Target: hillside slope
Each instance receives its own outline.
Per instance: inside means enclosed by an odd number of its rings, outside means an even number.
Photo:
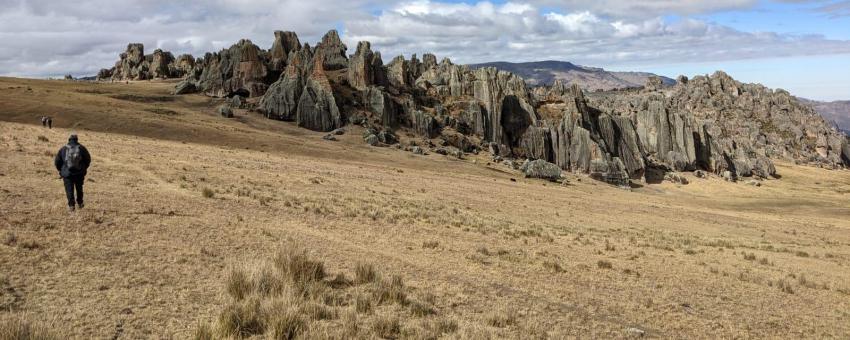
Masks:
[[[341,304],[330,298],[315,314],[303,314],[308,325],[301,335],[329,334],[344,337],[410,336],[434,334],[462,338],[574,337],[615,338],[640,335],[667,338],[787,337],[842,338],[850,337],[850,273],[846,269],[850,262],[850,174],[778,162],[783,177],[754,186],[683,174],[692,183],[684,186],[667,183],[624,190],[570,174],[566,185],[522,178],[518,172],[474,153],[462,160],[437,154],[417,155],[390,147],[371,147],[362,142],[360,127],[352,127],[335,142],[322,140],[323,134],[237,109],[233,120],[220,117],[214,109],[225,100],[196,95],[171,96],[172,82],[140,82],[104,84],[0,78],[0,151],[0,321],[22,314],[58,329],[63,338],[191,338],[201,323],[224,328],[228,315],[244,304],[226,292],[234,269],[273,257],[280,249],[297,243],[325,264],[327,296],[358,295],[378,301],[371,285],[335,280],[337,272],[352,280],[358,263],[372,263],[386,280],[397,274],[406,290],[404,302],[370,302],[370,312],[360,303]],[[65,210],[62,189],[52,166],[52,157],[71,131],[77,132],[94,157],[87,185],[87,207],[70,216]],[[53,115],[57,129],[41,129],[38,116]]]
[[[835,101],[829,102],[817,101],[801,98],[800,99],[801,101],[811,106],[828,121],[833,123],[840,129],[850,134],[850,101]]]
[[[492,62],[469,65],[474,68],[492,67],[519,75],[531,86],[552,85],[557,79],[567,84],[577,83],[584,90],[589,91],[621,89],[642,87],[647,82],[648,78],[657,75],[646,72],[636,72],[608,71],[601,68],[582,66],[563,61],[539,61],[518,63],[506,62]],[[671,85],[675,84],[675,80],[663,76],[664,84]]]

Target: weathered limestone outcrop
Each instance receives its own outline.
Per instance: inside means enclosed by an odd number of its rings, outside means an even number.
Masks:
[[[337,106],[333,93],[333,90],[325,73],[322,60],[326,60],[320,51],[314,56],[313,67],[313,71],[307,79],[301,96],[299,100],[296,115],[296,121],[299,126],[317,131],[330,131],[342,126],[342,117]]]
[[[557,81],[550,86],[529,89],[523,79],[510,73],[487,67],[475,69],[424,53],[421,62],[414,54],[409,61],[400,55],[384,66],[380,53],[372,51],[370,42],[360,42],[350,60],[337,31],[329,31],[315,48],[301,44],[294,32],[277,31],[271,49],[266,52],[247,40],[197,59],[185,54],[176,59],[170,53],[159,50],[145,56],[142,44],[130,44],[114,68],[101,70],[97,79],[137,80],[186,76],[175,88],[175,94],[198,92],[217,97],[239,97],[239,105],[262,113],[270,118],[295,121],[299,126],[318,131],[330,131],[350,122],[373,128],[376,145],[392,144],[395,138],[382,138],[396,129],[407,130],[406,135],[422,138],[424,147],[433,147],[435,153],[451,154],[489,149],[495,158],[521,158],[570,171],[590,174],[594,178],[626,188],[632,179],[651,183],[666,180],[684,184],[680,171],[712,172],[729,180],[752,176],[767,178],[776,176],[775,158],[833,168],[850,166],[850,141],[808,107],[783,90],[771,90],[756,84],[741,84],[720,71],[710,76],[679,77],[675,85],[665,85],[661,78],[649,78],[643,88],[585,94],[578,85]]]
[[[338,70],[348,67],[348,61],[346,53],[347,49],[346,45],[343,44],[336,30],[331,30],[325,34],[325,35],[317,46],[315,53],[323,55],[323,68],[326,70]]]
[[[116,62],[115,66],[109,69],[103,69],[99,71],[96,77],[97,80],[142,80],[176,78],[181,77],[188,73],[192,69],[194,61],[190,56],[187,57],[183,56],[176,60],[172,53],[157,48],[151,55],[144,55],[144,48],[143,44],[137,43],[128,44],[126,51],[120,55],[120,59]],[[185,64],[189,64],[188,68]]]
[[[202,70],[196,82],[196,87],[204,94],[215,97],[221,97],[239,95],[246,97],[255,97],[262,96],[268,88],[266,76],[268,75],[267,61],[265,57],[265,53],[249,40],[244,39],[228,48],[216,53],[206,53],[200,66]]]
[[[269,65],[269,70],[277,72],[282,72],[285,68],[287,64],[289,55],[292,52],[299,50],[301,48],[301,44],[296,33],[289,31],[274,31],[275,39],[271,49],[269,51],[270,62]]]
[[[259,106],[262,112],[269,118],[292,121],[296,119],[297,107],[310,71],[312,70],[312,61],[313,57],[309,48],[305,48],[294,51],[291,51],[288,58],[289,62],[279,80],[272,84],[267,92],[261,100]]]
[[[348,67],[348,76],[349,84],[354,88],[362,91],[368,87],[373,85],[386,86],[386,74],[381,57],[380,53],[376,53],[372,52],[370,43],[363,41],[358,44],[355,54],[351,56]]]

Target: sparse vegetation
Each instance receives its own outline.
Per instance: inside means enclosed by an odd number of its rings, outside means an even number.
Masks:
[[[10,231],[6,231],[3,236],[2,239],[2,243],[7,246],[11,247],[16,245],[17,241],[17,235],[14,233]]]
[[[175,116],[179,113],[173,110],[161,108],[146,108],[145,111],[160,115],[171,116]]]
[[[613,268],[613,264],[609,261],[605,260],[599,260],[597,263],[597,267],[601,269],[611,269]]]
[[[782,292],[790,294],[794,294],[794,290],[790,283],[784,280],[785,279],[781,279],[777,281],[776,285]]]
[[[366,263],[358,263],[355,268],[355,283],[361,284],[374,282],[378,279],[378,275],[376,270],[372,264]]]
[[[486,323],[493,327],[502,328],[512,326],[516,324],[517,318],[516,314],[514,310],[509,308],[502,308],[486,315]]]
[[[208,188],[203,188],[202,192],[202,196],[206,198],[212,198],[215,196],[215,192],[212,189]]]
[[[44,325],[36,322],[31,321],[28,317],[21,315],[0,315],[0,339],[7,340],[56,340],[63,339],[58,335],[59,333]]]
[[[337,328],[337,336],[343,338],[360,337],[365,330],[376,336],[386,338],[397,338],[402,330],[399,315],[388,313],[395,305],[408,306],[410,318],[422,318],[437,314],[436,309],[428,302],[408,299],[408,293],[401,277],[395,274],[388,280],[379,280],[380,276],[371,264],[358,264],[355,268],[355,285],[346,284],[345,275],[339,274],[329,281],[323,262],[315,260],[301,247],[288,246],[271,261],[241,265],[231,269],[225,279],[225,289],[232,300],[220,313],[214,326],[203,324],[198,326],[194,334],[196,339],[228,337],[243,338],[262,335],[275,339],[293,339],[302,336],[313,336],[330,330],[318,323],[323,320],[337,320],[342,313],[342,327]],[[458,327],[449,322],[431,325],[430,334],[452,332]]]
[[[840,338],[850,333],[841,304],[850,294],[845,209],[835,204],[847,196],[832,189],[850,187],[850,178],[841,172],[777,163],[782,179],[764,181],[766,190],[749,190],[745,198],[736,195],[739,184],[726,183],[715,176],[681,188],[649,184],[625,192],[571,173],[570,187],[544,186],[525,180],[507,181],[516,175],[486,169],[487,153],[468,156],[469,162],[412,158],[392,148],[364,149],[342,137],[334,147],[314,147],[315,134],[250,112],[228,122],[197,112],[211,106],[202,95],[189,95],[162,106],[180,113],[176,118],[146,112],[153,106],[88,94],[79,104],[98,104],[64,112],[53,131],[34,126],[31,118],[48,112],[19,112],[24,105],[11,105],[0,126],[0,145],[9,151],[0,172],[0,246],[0,318],[25,309],[34,313],[32,320],[45,321],[61,314],[62,338],[111,338],[117,331],[116,320],[126,320],[120,338],[225,338],[225,333],[255,333],[250,322],[228,322],[227,332],[220,326],[226,310],[246,321],[257,313],[263,331],[252,338],[379,338],[372,326],[380,316],[398,317],[398,339],[477,338],[534,338],[533,327],[544,327],[548,338],[570,337],[593,325],[599,336],[619,337],[625,325],[646,325],[650,336],[675,334],[689,339],[709,334],[771,338],[800,333],[815,338]],[[78,122],[95,160],[85,209],[67,215],[61,188],[48,157],[55,157],[55,148],[37,137],[65,138],[67,122]],[[289,242],[301,242],[308,260],[321,263],[323,275],[288,275],[279,270],[272,255],[267,261],[256,257]],[[127,86],[101,84],[111,94],[138,88],[141,95],[164,95],[169,84],[141,82]],[[497,328],[486,320],[502,304],[515,308],[515,324]],[[763,308],[794,316],[794,321],[779,327]],[[725,307],[742,296],[750,298],[730,314]],[[796,201],[806,201],[805,209],[782,211]],[[137,153],[139,142],[162,152]],[[713,322],[679,322],[682,314]],[[399,289],[393,290],[393,274],[404,276]],[[114,307],[117,300],[127,301],[127,312]],[[61,107],[62,103],[45,97],[47,107]],[[320,277],[294,284],[292,277]],[[821,180],[817,190],[802,184]],[[357,269],[357,263],[368,263],[370,270]],[[27,124],[8,122],[26,116]],[[45,93],[43,86],[32,85],[36,93]],[[212,199],[205,198],[203,188],[211,189]],[[359,135],[359,125],[346,133]]]
[[[560,273],[565,272],[565,271],[562,266],[558,263],[554,261],[548,261],[548,260],[543,262],[543,267],[555,273]]]

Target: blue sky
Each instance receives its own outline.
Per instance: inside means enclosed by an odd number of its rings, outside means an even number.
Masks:
[[[0,75],[35,77],[60,76],[69,73],[78,76],[95,74],[100,68],[110,67],[129,42],[144,42],[147,54],[158,48],[174,52],[198,55],[226,47],[242,38],[249,38],[262,47],[270,47],[274,30],[295,30],[303,42],[314,44],[328,29],[337,29],[350,48],[361,40],[370,40],[374,49],[382,52],[385,62],[397,55],[430,52],[457,62],[560,60],[615,70],[649,71],[669,76],[705,74],[721,69],[740,80],[784,88],[799,96],[822,100],[850,99],[850,33],[850,0],[598,0],[430,1],[350,0],[343,2],[332,0],[187,0],[183,1],[163,0],[130,1],[110,0],[0,0]]]

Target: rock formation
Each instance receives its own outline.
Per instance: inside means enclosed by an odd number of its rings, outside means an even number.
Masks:
[[[369,42],[359,42],[356,51],[348,63],[348,79],[349,83],[352,87],[361,91],[372,85],[386,85],[386,74],[381,57],[380,53],[373,53]]]
[[[348,67],[348,59],[346,54],[347,48],[345,44],[343,44],[336,30],[329,30],[316,47],[316,54],[320,54],[323,55],[323,68],[326,70],[338,70]]]
[[[175,78],[182,77],[190,72],[194,65],[194,59],[189,55],[182,55],[179,59],[175,59],[172,53],[156,49],[151,55],[144,55],[144,46],[140,43],[130,43],[125,52],[120,55],[120,59],[116,62],[115,66],[109,69],[101,69],[96,76],[96,80],[139,80]]]
[[[303,90],[298,102],[296,114],[296,120],[298,125],[302,127],[317,131],[330,131],[342,126],[342,117],[340,113],[333,94],[333,90],[325,73],[322,60],[328,60],[323,58],[321,50],[314,56],[313,68],[312,72],[307,79]]]
[[[289,63],[284,72],[276,82],[272,84],[267,92],[260,101],[260,108],[268,118],[283,120],[295,120],[298,103],[304,88],[308,73],[312,68],[312,62],[313,56],[309,48],[305,48],[299,50],[290,52],[288,59]]]
[[[665,180],[685,183],[677,173],[687,171],[711,172],[729,180],[752,176],[768,178],[777,175],[773,160],[779,159],[833,168],[850,167],[850,145],[847,139],[808,107],[783,90],[771,90],[756,84],[743,84],[720,72],[710,76],[680,77],[675,85],[656,77],[649,77],[643,88],[604,92],[584,93],[578,85],[555,80],[554,84],[530,89],[520,76],[491,67],[471,68],[425,53],[421,61],[414,55],[408,60],[399,55],[386,65],[368,42],[360,42],[350,60],[336,31],[329,31],[315,48],[301,44],[294,32],[277,31],[270,51],[263,50],[245,39],[227,49],[196,59],[185,55],[175,59],[169,53],[158,50],[145,57],[142,44],[130,44],[114,67],[99,72],[98,79],[141,79],[186,76],[175,88],[175,94],[198,92],[217,97],[239,97],[239,104],[274,119],[294,121],[300,126],[317,131],[331,131],[348,122],[369,127],[376,146],[396,143],[392,130],[407,130],[407,135],[421,140],[416,147],[432,147],[432,152],[460,157],[465,152],[490,151],[495,159],[514,158],[531,160],[535,168],[555,166],[627,188],[631,181],[656,182]]]
[[[301,48],[301,44],[295,32],[287,31],[275,31],[274,33],[275,39],[271,49],[269,50],[270,60],[269,68],[271,71],[282,72],[286,67],[288,59],[290,53],[298,50]]]

